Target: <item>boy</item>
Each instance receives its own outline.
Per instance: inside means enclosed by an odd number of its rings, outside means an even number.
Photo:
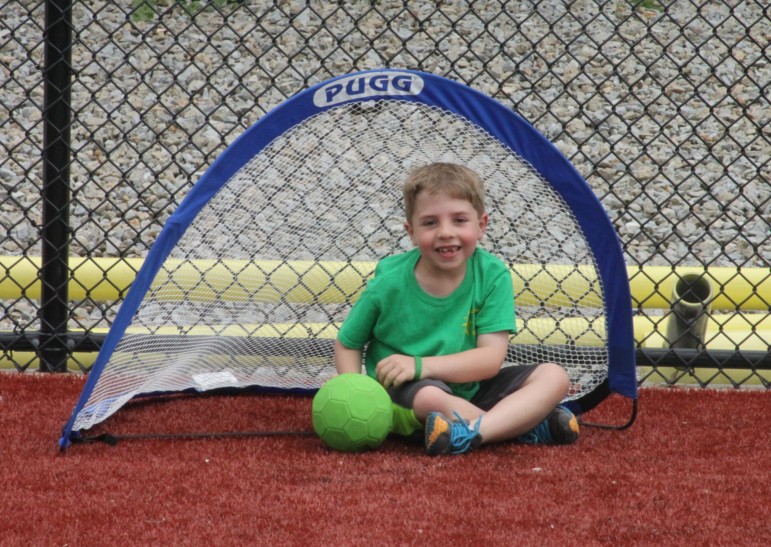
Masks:
[[[373,277],[344,322],[335,343],[335,363],[338,373],[360,372],[363,348],[367,345],[365,364],[367,373],[386,387],[395,405],[395,431],[406,435],[425,426],[424,443],[428,455],[468,452],[481,444],[513,439],[532,443],[569,444],[578,438],[578,420],[567,409],[557,406],[567,393],[570,380],[562,367],[552,363],[502,368],[511,332],[516,330],[511,274],[505,264],[477,246],[487,227],[483,183],[474,171],[458,164],[436,163],[415,169],[404,182],[405,227],[416,248],[381,260]]]

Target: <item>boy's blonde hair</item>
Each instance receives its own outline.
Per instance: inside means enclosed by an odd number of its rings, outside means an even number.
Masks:
[[[414,212],[416,197],[420,192],[437,193],[443,193],[457,199],[464,199],[470,202],[480,216],[485,214],[484,199],[484,185],[482,180],[476,172],[469,168],[458,164],[437,162],[419,167],[410,172],[403,185],[403,193],[406,221],[411,222]]]

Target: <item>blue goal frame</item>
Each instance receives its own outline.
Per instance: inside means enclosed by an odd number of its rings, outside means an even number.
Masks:
[[[167,221],[132,285],[99,352],[80,397],[59,441],[60,448],[64,449],[80,435],[72,429],[77,416],[89,398],[110,356],[128,327],[156,275],[168,255],[202,208],[238,170],[278,137],[306,119],[341,104],[379,100],[411,101],[443,109],[463,118],[484,130],[529,163],[565,201],[579,224],[596,261],[604,293],[609,365],[607,380],[585,399],[571,402],[573,409],[580,412],[594,406],[611,392],[637,400],[637,386],[631,294],[622,250],[614,228],[604,209],[588,184],[564,155],[545,137],[515,112],[488,96],[465,85],[446,78],[418,71],[398,69],[378,69],[358,72],[326,80],[284,101],[249,128],[224,150],[191,190]]]

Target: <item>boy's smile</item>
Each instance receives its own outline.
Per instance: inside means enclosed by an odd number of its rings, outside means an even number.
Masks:
[[[443,247],[437,248],[437,252],[438,252],[445,258],[452,258],[456,253],[460,251],[461,248],[458,246],[453,246],[451,247]]]
[[[425,276],[434,280],[444,279],[460,282],[465,274],[466,263],[475,251],[477,244],[482,238],[487,225],[488,218],[487,214],[480,215],[468,200],[456,198],[442,193],[420,192],[416,197],[413,218],[408,220],[405,226],[413,242],[420,249],[421,257],[417,267],[416,275]]]

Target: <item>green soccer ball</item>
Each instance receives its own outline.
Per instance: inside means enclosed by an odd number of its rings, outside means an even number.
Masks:
[[[349,373],[337,376],[326,382],[319,390],[313,399],[312,410],[313,428],[326,445],[337,450],[351,452],[377,448],[386,438],[392,427],[392,413],[390,397],[384,388],[375,380],[364,374]]]

